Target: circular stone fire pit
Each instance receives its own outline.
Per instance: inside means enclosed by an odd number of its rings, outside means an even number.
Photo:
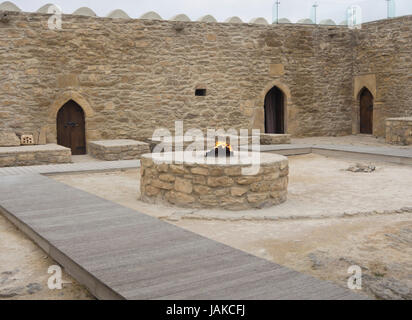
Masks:
[[[260,168],[256,175],[242,175],[242,168],[247,168],[251,166],[251,161],[245,161],[248,152],[239,152],[240,159],[220,158],[213,159],[213,163],[209,163],[206,157],[195,156],[191,153],[185,152],[184,161],[163,160],[165,156],[171,157],[174,153],[146,154],[142,156],[141,165],[141,200],[145,202],[169,204],[189,208],[216,208],[228,210],[241,210],[268,207],[285,202],[287,197],[288,174],[289,170],[287,158],[280,155],[265,153],[260,153]]]

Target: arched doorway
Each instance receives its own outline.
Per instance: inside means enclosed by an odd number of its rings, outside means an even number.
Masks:
[[[272,133],[281,134],[285,133],[285,100],[283,92],[277,87],[275,86],[266,94],[264,106],[265,114],[265,133]]]
[[[71,149],[73,155],[79,155],[86,154],[85,124],[85,117],[83,109],[74,101],[70,100],[61,107],[57,115],[57,144],[67,147]]]
[[[363,88],[360,94],[360,133],[363,134],[372,134],[373,132],[373,97],[371,93],[367,88]]]

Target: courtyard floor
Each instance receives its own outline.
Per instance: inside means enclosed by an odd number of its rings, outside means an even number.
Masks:
[[[346,286],[348,266],[357,265],[362,267],[364,273],[363,290],[372,297],[387,299],[412,299],[412,192],[410,185],[412,174],[412,167],[383,163],[374,163],[378,169],[372,173],[356,173],[345,171],[354,161],[329,158],[318,155],[311,154],[303,156],[289,157],[291,170],[288,201],[280,206],[261,210],[237,212],[202,210],[188,210],[176,208],[154,206],[138,201],[139,175],[137,169],[120,172],[79,174],[53,176],[57,180],[147,214],[152,215],[212,239],[308,274]]]
[[[376,171],[369,173],[354,173],[345,170],[355,163],[370,164],[364,161],[338,159],[312,154],[290,157],[290,179],[288,201],[280,206],[259,210],[236,212],[213,210],[196,210],[150,205],[139,201],[139,173],[137,169],[111,172],[64,174],[51,176],[56,180],[163,220],[207,237],[266,259],[325,280],[330,280],[345,288],[349,276],[347,272],[349,265],[360,265],[363,271],[363,291],[373,298],[386,299],[412,299],[412,167],[374,161]],[[0,244],[0,299],[94,299],[85,289],[64,273],[62,278],[71,282],[61,290],[48,290],[47,285],[47,268],[54,263],[49,257],[6,219],[0,215],[0,231],[4,240]],[[292,144],[319,144],[390,147],[396,149],[411,149],[411,147],[387,146],[382,139],[360,136],[309,138],[293,139]],[[73,157],[74,163],[91,163],[97,160],[87,156]]]

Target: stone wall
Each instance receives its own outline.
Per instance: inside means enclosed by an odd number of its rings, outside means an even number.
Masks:
[[[386,142],[390,144],[401,145],[412,145],[412,117],[407,117],[403,118],[392,118],[386,119]]]
[[[354,36],[351,30],[337,26],[293,25],[269,25],[143,20],[125,20],[67,15],[63,15],[63,30],[49,30],[47,26],[49,15],[37,13],[25,13],[9,12],[9,22],[0,24],[0,129],[29,133],[46,129],[48,142],[56,142],[56,116],[58,109],[71,97],[85,109],[87,141],[107,139],[130,139],[143,140],[151,136],[154,129],[160,127],[168,128],[173,132],[174,120],[184,120],[185,128],[264,128],[263,102],[266,92],[276,85],[284,92],[287,106],[287,132],[295,136],[342,135],[352,133],[353,52]],[[407,68],[400,65],[411,63],[403,55],[397,60],[403,76]],[[399,18],[394,23],[399,26],[405,21],[410,25],[410,18]],[[397,45],[402,53],[410,45],[399,41]],[[206,96],[195,96],[195,89],[206,89]],[[410,100],[398,89],[399,99]],[[385,90],[380,95],[394,96]],[[358,53],[355,59],[360,60],[362,54]],[[357,67],[357,73],[363,72]]]
[[[141,200],[150,203],[172,204],[180,207],[201,208],[216,208],[230,210],[243,210],[268,207],[280,204],[286,201],[288,181],[289,167],[287,158],[279,155],[271,154],[260,155],[262,160],[257,175],[242,175],[242,169],[250,166],[250,164],[226,164],[220,165],[216,158],[216,163],[208,164],[204,163],[205,159],[197,159],[200,163],[196,161],[180,163],[154,160],[152,154],[142,156],[141,162],[140,195]]]
[[[47,144],[49,145],[33,146],[7,147],[0,147],[0,167],[27,166],[51,164],[71,163],[71,150],[68,148],[53,144]]]
[[[355,45],[354,48],[354,76],[360,76],[360,80],[359,85],[355,86],[354,99],[354,116],[353,121],[354,133],[359,132],[359,105],[358,94],[363,87],[367,87],[374,96],[374,112],[373,129],[374,135],[381,136],[385,136],[385,118],[412,116],[412,97],[411,93],[412,85],[412,15],[399,18],[384,20],[363,24],[361,30],[353,31]]]

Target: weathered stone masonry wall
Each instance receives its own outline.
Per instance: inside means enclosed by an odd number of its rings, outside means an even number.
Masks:
[[[374,134],[378,136],[385,136],[385,118],[412,116],[412,16],[406,16],[400,18],[385,20],[364,24],[361,30],[354,32],[355,45],[354,52],[354,76],[366,77],[371,76],[373,80],[364,83],[371,92],[376,91],[374,98]],[[359,101],[355,98],[353,104],[355,106],[354,117],[358,114]],[[354,133],[358,128],[358,119],[354,118]],[[359,93],[355,91],[355,95]],[[358,89],[361,89],[361,84]]]
[[[284,25],[269,26],[242,24],[134,20],[123,20],[63,15],[63,30],[51,30],[47,28],[48,14],[10,13],[10,22],[0,24],[0,128],[29,133],[47,126],[49,142],[56,142],[56,111],[72,96],[86,111],[87,140],[130,138],[139,139],[150,137],[156,127],[174,128],[174,120],[185,120],[185,127],[252,128],[264,128],[263,100],[266,93],[275,84],[283,90],[287,98],[287,131],[295,136],[310,135],[335,135],[350,134],[352,130],[353,86],[353,54],[354,37],[352,31],[342,27]],[[195,88],[207,88],[207,97],[194,97]]]

